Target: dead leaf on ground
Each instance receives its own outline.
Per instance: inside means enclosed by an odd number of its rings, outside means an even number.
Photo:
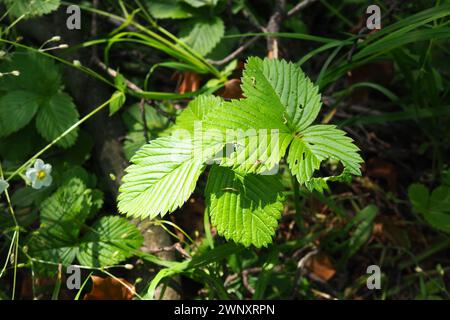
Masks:
[[[308,259],[305,265],[308,270],[322,280],[327,281],[331,279],[335,275],[336,271],[330,258],[326,255],[322,254],[317,254],[319,255],[315,255]]]
[[[124,279],[120,278],[117,279],[109,277],[108,278],[104,278],[97,276],[91,276],[92,283],[92,287],[91,291],[84,296],[84,300],[132,300],[135,294],[135,287]]]
[[[174,78],[178,80],[177,92],[181,94],[193,92],[195,92],[199,89],[200,85],[200,78],[199,74],[192,72],[185,72],[181,73],[175,73]]]
[[[241,88],[241,81],[238,79],[231,79],[225,83],[224,88],[219,91],[218,95],[224,98],[225,99],[239,99],[243,98],[243,92]]]

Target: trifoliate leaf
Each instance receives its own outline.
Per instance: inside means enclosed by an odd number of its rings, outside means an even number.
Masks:
[[[430,225],[439,230],[446,232],[450,232],[450,186],[440,186],[434,189],[431,195],[427,187],[421,184],[413,184],[409,187],[408,192],[409,198],[415,212],[422,214],[425,219]]]
[[[0,98],[0,137],[5,137],[19,130],[27,125],[31,121],[38,109],[39,103],[39,97],[34,93],[21,90],[16,90],[8,93]]]
[[[211,219],[212,225],[216,227],[219,234],[224,236],[227,239],[231,239],[246,246],[252,244],[258,247],[266,246],[272,242],[272,238],[278,225],[278,220],[281,216],[283,206],[282,202],[283,198],[282,194],[283,188],[278,175],[268,176],[260,176],[252,174],[241,176],[228,168],[214,166],[209,173],[208,181],[205,193],[207,205]]]
[[[203,18],[199,19],[194,19],[190,20],[187,24],[182,30],[180,36],[181,40],[191,47],[196,51],[202,55],[206,55],[214,49],[214,48],[220,41],[224,35],[225,31],[225,27],[222,19],[218,17],[206,19]]]
[[[250,58],[244,70],[242,86],[246,99],[223,102],[219,98],[201,97],[193,101],[179,117],[175,126],[168,130],[171,135],[184,130],[184,135],[160,138],[143,147],[132,160],[134,164],[127,169],[119,198],[119,208],[122,213],[140,217],[152,217],[174,211],[186,201],[195,187],[195,183],[205,164],[213,160],[223,167],[214,167],[209,174],[206,196],[212,220],[219,232],[227,238],[248,245],[264,246],[270,243],[282,208],[280,200],[282,188],[273,174],[282,157],[289,151],[287,162],[301,183],[311,189],[325,190],[326,182],[346,179],[351,174],[359,175],[362,160],[352,140],[342,131],[331,125],[321,125],[311,126],[319,113],[321,105],[318,91],[298,67],[284,61]],[[323,161],[328,159],[340,161],[344,167],[343,172],[336,176],[321,178],[313,175]],[[258,176],[254,174],[272,174],[268,176]],[[195,121],[202,122],[196,127]],[[198,140],[198,130],[202,134]]]
[[[92,226],[87,234],[81,239],[80,248],[77,257],[78,261],[83,265],[94,267],[102,267],[114,265],[133,255],[133,250],[138,250],[143,242],[143,238],[136,226],[132,224],[127,220],[123,218],[115,216],[108,216],[100,219]]]
[[[42,104],[36,118],[36,126],[39,133],[48,141],[52,141],[57,138],[79,120],[79,115],[75,106],[72,101],[71,97],[64,93],[58,93]],[[56,143],[61,147],[68,148],[74,144],[78,135],[78,128],[76,128]]]
[[[7,71],[16,70],[20,72],[20,76],[11,76],[0,78],[0,88],[8,93],[0,98],[0,137],[5,136],[20,129],[28,123],[37,112],[36,126],[39,133],[48,141],[53,141],[78,120],[78,113],[70,97],[61,91],[61,77],[58,69],[52,60],[39,54],[26,52],[20,50],[13,55],[11,60],[1,64],[0,68]],[[58,142],[59,146],[66,148],[74,144],[77,137],[77,129],[74,130]]]

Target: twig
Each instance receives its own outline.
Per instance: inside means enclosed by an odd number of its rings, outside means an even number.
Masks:
[[[288,11],[289,12],[285,15],[288,17],[291,17],[297,13],[301,10],[305,8],[311,4],[317,1],[318,0],[304,0],[297,4],[295,7]]]
[[[237,57],[260,38],[262,37],[260,36],[255,36],[241,46],[226,57],[224,59],[215,61],[213,60],[209,60],[208,62],[214,65],[222,65],[228,63]]]
[[[105,71],[112,77],[114,78],[118,76],[118,72],[113,69],[108,67],[101,61],[97,58],[94,57],[94,62],[101,68]],[[145,92],[144,90],[140,88],[140,87],[124,77],[124,82],[129,89],[137,93],[141,93]],[[162,110],[153,104],[151,100],[145,99],[144,99],[147,104],[154,107],[155,110],[159,113],[168,118],[172,118],[172,116],[163,110]],[[145,121],[144,126],[146,123]],[[146,140],[148,140],[147,137]],[[145,126],[144,129],[145,131]]]
[[[277,0],[277,3],[275,11],[270,18],[267,26],[265,27],[261,26],[258,22],[250,18],[248,13],[244,11],[244,15],[256,26],[256,28],[264,32],[269,32],[273,33],[279,31],[280,25],[285,17],[289,17],[295,14],[309,5],[313,3],[318,0],[304,0],[298,4],[285,15],[285,0]],[[255,36],[245,43],[238,48],[226,57],[224,59],[215,61],[210,59],[208,62],[214,65],[222,65],[228,63],[239,56],[243,52],[258,40],[262,37],[260,36]],[[275,58],[278,57],[278,42],[276,38],[272,37],[268,39],[268,47],[269,53],[273,51],[271,55]]]
[[[93,58],[95,59],[95,63],[108,73],[110,76],[114,78],[118,76],[118,72],[111,68],[110,68],[103,63],[103,62],[98,59]],[[131,90],[137,93],[141,93],[145,91],[141,89],[141,88],[129,80],[125,78],[124,77],[124,81],[127,87]]]
[[[254,268],[253,268],[245,270],[242,273],[242,279],[244,287],[253,295],[255,293],[255,289],[249,284],[248,276],[249,274],[258,273],[262,271],[262,268],[258,267]]]
[[[300,280],[304,273],[304,268],[306,263],[310,258],[318,253],[318,249],[314,249],[308,253],[302,258],[299,261],[297,265],[297,270],[294,281],[294,285],[292,293],[293,298],[295,298],[297,294],[298,289]]]
[[[284,0],[277,0],[275,6],[274,12],[270,18],[266,28],[267,33],[275,33],[279,32],[281,24],[285,17],[285,13],[286,1]],[[267,46],[268,54],[269,58],[278,58],[279,54],[278,38],[274,37],[269,37],[267,40]]]

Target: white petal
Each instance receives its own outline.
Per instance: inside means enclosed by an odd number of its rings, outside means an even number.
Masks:
[[[42,170],[47,174],[45,175],[49,175],[50,174],[52,170],[52,166],[49,164],[45,164],[42,168]]]
[[[42,185],[45,187],[47,187],[51,185],[53,180],[51,175],[46,175],[46,177],[45,178],[41,180]]]
[[[45,163],[42,161],[44,160],[38,159],[35,161],[34,168],[38,170],[42,170],[43,167]]]
[[[37,174],[38,170],[34,168],[28,168],[26,172],[26,176],[29,180],[33,181],[37,179]]]
[[[32,188],[37,189],[41,189],[43,185],[42,180],[37,179],[33,181],[32,184]]]

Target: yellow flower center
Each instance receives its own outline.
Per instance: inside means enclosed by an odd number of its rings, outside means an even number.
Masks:
[[[46,175],[45,171],[41,170],[42,171],[39,171],[37,175],[38,179],[42,180],[43,179],[47,176]]]

